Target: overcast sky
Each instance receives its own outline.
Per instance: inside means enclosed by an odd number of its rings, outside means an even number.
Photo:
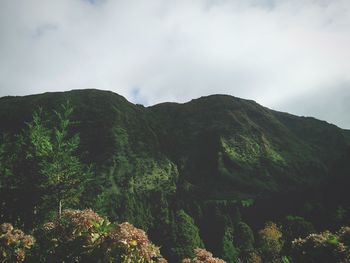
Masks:
[[[350,129],[350,0],[158,0],[0,0],[0,96],[33,94],[51,91],[91,88],[111,90],[124,96],[132,102],[148,105],[166,101],[184,102],[205,95],[221,93],[254,100],[268,107],[300,115],[313,116]]]

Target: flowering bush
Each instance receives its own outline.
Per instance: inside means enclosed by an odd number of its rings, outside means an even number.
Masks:
[[[152,259],[160,257],[160,253],[159,248],[150,242],[146,234],[143,230],[137,228],[127,222],[120,224],[109,233],[108,238],[112,243],[116,244],[121,251],[122,257],[123,262],[152,262]]]
[[[110,223],[108,220],[101,217],[90,209],[82,210],[74,210],[68,209],[63,211],[62,215],[52,222],[48,222],[42,227],[39,240],[42,250],[46,251],[46,258],[42,258],[42,262],[60,262],[64,261],[75,262],[123,262],[127,263],[132,262],[144,263],[155,262],[167,262],[161,257],[159,248],[150,242],[145,232],[126,222],[118,225]]]
[[[199,248],[195,248],[197,249],[194,249],[195,255],[196,256],[192,259],[187,258],[182,261],[182,263],[227,263],[223,260],[218,258],[214,258],[212,254],[204,249]]]
[[[4,263],[7,262],[11,263],[24,262],[26,254],[26,250],[29,250],[34,245],[35,241],[34,237],[30,235],[26,235],[23,231],[14,228],[11,224],[7,223],[0,224],[0,261]]]
[[[340,241],[338,236],[333,234],[328,231],[317,234],[311,234],[304,238],[295,239],[292,243],[292,255],[294,260],[299,263],[311,263],[315,262],[320,263],[324,262],[325,263],[331,262],[338,263],[350,262],[349,248],[342,243]]]
[[[261,257],[256,251],[252,251],[247,254],[245,262],[248,263],[261,263],[263,262]]]
[[[37,237],[40,248],[41,261],[58,262],[66,261],[80,262],[86,255],[90,255],[104,234],[101,228],[102,225],[107,225],[111,224],[107,220],[102,218],[90,209],[82,210],[74,210],[68,209],[63,211],[61,217],[57,217],[54,221],[44,224],[42,228],[37,231]]]
[[[337,234],[339,238],[339,239],[344,245],[349,246],[350,244],[350,227],[348,226],[344,226],[346,227],[343,227],[339,230]]]

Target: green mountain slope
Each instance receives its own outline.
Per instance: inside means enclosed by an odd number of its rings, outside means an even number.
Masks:
[[[348,143],[348,132],[328,123],[311,118],[298,117],[285,113],[270,110],[254,102],[224,95],[215,95],[194,100],[184,104],[164,103],[146,108],[130,103],[124,98],[111,92],[92,90],[79,90],[63,93],[51,93],[22,97],[5,97],[0,99],[0,119],[2,132],[11,133],[18,132],[31,118],[32,112],[40,107],[44,108],[47,113],[56,108],[68,98],[75,107],[74,118],[76,122],[75,130],[80,133],[82,141],[82,152],[87,152],[86,161],[94,163],[99,171],[111,165],[111,161],[118,156],[135,157],[162,165],[164,161],[180,173],[180,177],[188,182],[188,186],[200,192],[205,192],[206,197],[225,198],[235,198],[239,196],[256,196],[260,194],[292,188],[309,183],[313,184],[323,179],[327,175],[332,164],[345,153]]]
[[[2,132],[13,133],[24,127],[25,121],[30,121],[32,112],[42,106],[47,112],[69,99],[75,107],[76,130],[80,133],[82,140],[82,152],[88,152],[86,161],[94,163],[98,169],[110,165],[111,160],[119,155],[132,155],[158,162],[164,160],[175,165],[181,177],[197,190],[221,198],[235,198],[238,194],[255,196],[265,192],[283,190],[318,181],[328,174],[330,166],[345,152],[348,142],[347,132],[335,126],[312,118],[299,117],[267,109],[254,102],[224,95],[215,95],[194,100],[184,104],[164,103],[146,108],[131,103],[121,96],[110,92],[94,90],[82,90],[62,93],[51,93],[22,97],[5,97],[0,99],[0,119]]]
[[[344,154],[348,144],[340,128],[315,119],[298,117],[289,114],[273,111],[263,107],[254,102],[223,95],[215,95],[201,98],[184,104],[161,104],[149,108],[159,126],[159,136],[163,146],[163,151],[181,168],[180,173],[191,183],[204,191],[206,195],[211,194],[216,197],[229,198],[238,193],[255,196],[272,191],[281,191],[321,181],[329,173],[329,169],[333,162]]]

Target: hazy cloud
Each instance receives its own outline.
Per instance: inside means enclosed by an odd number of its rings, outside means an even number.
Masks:
[[[51,24],[42,24],[38,26],[37,26],[32,36],[35,38],[37,37],[41,37],[46,36],[44,35],[50,32],[50,31],[54,31],[58,29],[59,28],[55,25]]]
[[[293,112],[296,114],[315,117],[319,119],[325,120],[340,126],[349,128],[350,126],[349,101],[350,103],[350,83],[339,83],[334,85],[331,87],[322,87],[316,91],[311,91],[307,93],[296,96],[290,99],[286,99],[279,102],[278,108],[282,108],[286,111]]]
[[[140,0],[116,1],[100,0],[2,0],[0,4],[0,95],[22,95],[50,91],[91,88],[112,90],[137,103],[150,104],[166,101],[176,101],[183,102],[199,96],[217,93],[224,93],[255,100],[266,106],[303,115],[312,115],[350,129],[350,121],[343,112],[350,112],[350,103],[342,103],[345,94],[350,94],[350,1],[346,0],[226,0]],[[340,107],[339,114],[327,114],[322,106],[327,102],[332,109]],[[332,100],[322,99],[331,96]]]

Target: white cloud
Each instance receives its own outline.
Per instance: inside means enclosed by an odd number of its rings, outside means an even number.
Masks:
[[[2,0],[0,4],[0,95],[21,95],[54,90],[67,90],[81,88],[95,88],[112,90],[135,102],[150,104],[166,101],[186,101],[193,98],[214,93],[224,93],[256,100],[264,105],[284,110],[283,102],[319,91],[330,90],[340,83],[350,83],[350,2],[346,0],[306,0],[302,1],[282,0],[177,0],[173,1],[157,0],[129,1],[109,0]]]

